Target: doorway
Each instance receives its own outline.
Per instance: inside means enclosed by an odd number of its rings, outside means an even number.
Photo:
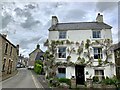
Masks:
[[[84,85],[85,79],[84,72],[84,68],[85,66],[80,65],[76,65],[75,68],[76,80],[76,86],[77,84]]]

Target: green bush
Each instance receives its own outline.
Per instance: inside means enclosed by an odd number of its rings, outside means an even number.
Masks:
[[[98,76],[94,76],[93,78],[93,82],[99,82],[99,80]]]
[[[43,65],[42,61],[38,60],[35,61],[34,69],[35,73],[40,74],[41,74],[41,73],[43,69]]]
[[[40,64],[36,63],[35,62],[34,71],[38,74],[40,74],[42,70],[42,66]]]
[[[71,86],[71,80],[66,78],[59,78],[59,82],[61,83],[65,83]]]
[[[49,82],[49,86],[56,87],[60,85],[59,80],[58,82],[58,78],[50,78]]]
[[[108,78],[107,77],[104,81],[103,79],[103,83],[107,85],[112,85],[113,83],[112,79]]]
[[[105,77],[107,78],[103,80],[102,83],[106,85],[115,85],[117,88],[118,80],[115,75],[113,78],[111,78]]]

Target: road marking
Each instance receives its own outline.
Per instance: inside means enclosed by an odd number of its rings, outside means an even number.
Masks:
[[[40,83],[40,87],[38,84],[36,80],[35,79],[34,75],[33,75],[31,71],[32,78],[34,83],[37,89],[38,88],[43,88],[43,87]]]

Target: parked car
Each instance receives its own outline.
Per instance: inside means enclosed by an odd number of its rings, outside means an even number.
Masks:
[[[20,68],[20,64],[17,64],[17,68]]]
[[[16,67],[19,68],[25,68],[25,65],[21,64],[23,63],[18,63]]]
[[[34,68],[34,66],[28,66],[29,71],[30,70],[33,70]]]

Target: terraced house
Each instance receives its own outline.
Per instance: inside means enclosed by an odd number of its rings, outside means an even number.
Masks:
[[[7,75],[12,73],[16,70],[16,66],[18,58],[19,50],[19,45],[16,46],[9,41],[6,37],[8,35],[4,35],[0,34],[0,55],[1,65],[2,63],[1,67],[1,71],[0,72],[2,77],[7,76]]]
[[[96,18],[96,21],[92,22],[75,22],[61,23],[59,22],[57,17],[56,16],[52,16],[52,24],[50,28],[49,29],[49,35],[48,42],[50,43],[54,42],[54,44],[56,44],[55,50],[54,48],[55,54],[55,63],[57,64],[56,73],[57,77],[62,78],[69,78],[67,79],[75,78],[77,84],[84,84],[85,81],[89,78],[98,77],[99,80],[101,80],[105,77],[112,77],[116,74],[115,69],[115,63],[113,51],[110,48],[112,44],[112,36],[111,31],[112,27],[104,22],[103,19],[103,14],[102,16],[99,12]],[[50,50],[49,49],[49,45],[48,48],[49,52]]]

